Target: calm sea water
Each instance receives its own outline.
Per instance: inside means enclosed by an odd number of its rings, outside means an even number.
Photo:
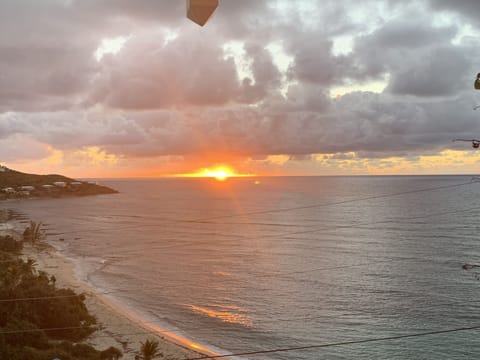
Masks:
[[[50,241],[78,263],[82,274],[90,283],[124,304],[135,309],[147,320],[224,351],[240,352],[348,341],[480,325],[480,283],[474,270],[462,270],[463,263],[480,263],[480,184],[476,184],[391,196],[382,196],[469,182],[470,177],[452,176],[426,176],[422,177],[314,177],[230,179],[224,182],[206,179],[116,180],[101,182],[120,191],[118,195],[0,203],[46,224]],[[471,359],[480,357],[480,331],[467,331],[440,335],[255,356],[254,359]]]

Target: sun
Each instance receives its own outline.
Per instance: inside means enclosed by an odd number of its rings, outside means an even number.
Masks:
[[[231,168],[228,166],[223,165],[210,168],[204,168],[197,172],[189,174],[185,174],[175,175],[178,177],[206,178],[211,178],[215,179],[219,181],[224,181],[232,177],[243,177],[254,176],[250,174],[238,174]]]
[[[226,168],[219,168],[211,170],[207,169],[206,170],[206,177],[210,177],[214,178],[219,181],[223,181],[230,177],[234,175],[232,172],[231,172]]]

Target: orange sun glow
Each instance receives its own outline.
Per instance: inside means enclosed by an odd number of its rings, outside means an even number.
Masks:
[[[213,178],[219,181],[224,181],[231,177],[243,177],[254,176],[250,174],[237,174],[234,170],[227,166],[218,166],[214,168],[204,168],[197,172],[189,174],[181,174],[176,176],[181,177],[188,177],[197,178],[195,177],[204,178]]]

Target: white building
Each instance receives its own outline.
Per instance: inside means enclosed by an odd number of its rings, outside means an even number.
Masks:
[[[21,186],[20,185],[19,190],[24,191],[31,191],[35,190],[35,187],[33,186]]]
[[[64,182],[62,182],[58,181],[60,182],[55,182],[52,184],[58,187],[66,187],[67,184]]]

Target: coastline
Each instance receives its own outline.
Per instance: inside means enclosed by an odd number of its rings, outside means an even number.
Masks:
[[[113,346],[119,348],[123,353],[122,359],[133,360],[141,345],[146,339],[155,340],[159,342],[159,349],[165,359],[178,360],[203,356],[213,356],[221,354],[165,329],[152,323],[144,322],[133,312],[125,308],[120,304],[112,300],[84,281],[77,275],[75,270],[76,266],[74,261],[64,256],[54,247],[46,242],[44,248],[40,249],[25,243],[21,258],[35,260],[37,269],[54,276],[59,287],[69,287],[77,293],[85,294],[85,303],[88,309],[97,319],[98,329],[84,342],[100,350]],[[0,218],[0,235],[12,235],[18,238],[21,230],[8,220]]]

